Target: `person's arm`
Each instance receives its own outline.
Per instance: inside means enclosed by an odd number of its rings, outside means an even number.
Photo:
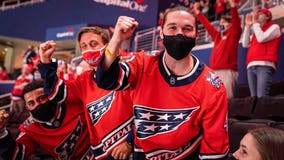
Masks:
[[[250,45],[250,29],[246,27],[244,29],[242,40],[242,45],[244,48],[248,48]]]
[[[113,149],[112,154],[111,154],[114,159],[127,159],[130,155],[133,149],[134,145],[134,137],[133,128],[128,134],[125,142],[123,142],[119,145]]]
[[[242,39],[242,45],[244,48],[248,48],[250,44],[250,30],[253,22],[252,21],[252,16],[251,14],[247,14],[246,16],[245,14],[245,26]]]
[[[31,154],[34,153],[37,147],[36,143],[31,139],[28,135],[21,131],[17,139],[17,141],[14,140],[9,132],[5,127],[7,122],[8,122],[9,114],[4,110],[0,110],[0,159],[9,160],[11,160],[28,159]],[[20,126],[19,129],[25,127]]]
[[[13,152],[16,144],[12,137],[8,131],[5,126],[6,126],[7,122],[8,122],[9,114],[3,109],[4,110],[0,110],[0,159],[9,160],[12,158]]]
[[[231,33],[234,33],[236,34],[236,36],[240,37],[242,32],[241,23],[240,17],[237,9],[233,0],[229,0],[229,2],[231,9],[230,7],[231,19],[231,25],[234,30],[235,31]]]
[[[203,130],[203,134],[201,143],[200,154],[201,159],[205,159],[224,160],[227,158],[229,149],[228,125],[227,118],[227,112],[228,104],[227,100],[226,91],[224,87],[222,87],[222,88],[215,92],[216,93],[211,94],[211,99],[207,99],[209,100],[202,105],[208,109],[206,113],[203,117],[201,123]]]
[[[47,42],[40,44],[39,54],[40,56],[40,64],[38,65],[38,69],[40,73],[44,83],[44,90],[49,99],[54,101],[61,102],[65,101],[65,100],[67,96],[66,88],[63,80],[57,77],[57,63],[53,62],[52,63],[51,57],[55,50],[56,45],[55,42],[51,41],[47,41]]]
[[[123,41],[127,39],[132,35],[134,31],[137,27],[138,26],[138,22],[133,18],[125,16],[120,16],[117,21],[114,31],[113,35],[106,49],[105,54],[106,55],[103,62],[103,69],[106,70],[107,70],[114,61],[119,55],[119,50],[121,45]]]
[[[256,38],[259,43],[264,43],[272,40],[279,37],[280,35],[281,37],[281,31],[279,25],[275,24],[273,25],[268,29],[264,32],[262,30],[259,23],[254,23],[252,27],[255,34]]]
[[[120,65],[122,66],[120,69],[119,62],[119,49],[122,42],[127,39],[131,36],[138,25],[138,22],[133,18],[125,16],[120,16],[117,21],[114,31],[113,35],[107,47],[100,63],[96,72],[95,78],[94,78],[98,86],[101,88],[109,90],[119,90],[124,89],[124,87],[128,85],[128,80],[127,76],[128,76],[127,72],[129,72],[129,66],[126,65],[128,64]],[[126,77],[124,76],[122,75],[126,75]]]
[[[199,21],[203,26],[206,30],[213,40],[213,42],[216,38],[220,38],[220,35],[218,31],[211,23],[200,11],[200,6],[199,2],[195,2],[197,3],[194,3],[194,13]]]
[[[4,160],[11,160],[13,156],[14,151],[16,146],[16,142],[15,141],[12,137],[10,133],[6,130],[6,128],[2,129],[1,128],[0,135],[0,159],[2,158]]]

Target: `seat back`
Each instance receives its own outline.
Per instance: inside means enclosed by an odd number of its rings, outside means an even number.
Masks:
[[[233,118],[241,120],[245,120],[253,118],[252,117],[252,112],[256,102],[257,97],[246,97],[244,98],[233,98],[228,101],[228,116],[229,118]]]
[[[256,119],[268,119],[276,121],[284,121],[284,97],[282,96],[276,96],[272,97],[264,97],[258,98],[255,108],[253,112],[253,118]]]

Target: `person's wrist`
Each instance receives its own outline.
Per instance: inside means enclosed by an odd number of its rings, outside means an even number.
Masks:
[[[195,10],[194,13],[196,15],[200,14],[200,10]]]
[[[110,52],[108,48],[108,46],[105,51],[106,55],[109,57],[114,59],[118,57],[120,54],[119,52],[113,53]]]
[[[51,63],[51,60],[41,59],[40,62],[44,64],[48,64]]]

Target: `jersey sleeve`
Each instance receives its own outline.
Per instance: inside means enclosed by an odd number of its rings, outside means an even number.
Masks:
[[[75,80],[65,81],[59,78],[57,74],[57,63],[51,62],[53,63],[48,64],[44,64],[40,63],[38,67],[40,73],[42,77],[44,84],[44,90],[49,99],[60,103],[66,101],[67,99],[73,102],[78,101],[82,95],[78,93],[82,90],[76,88],[81,88],[77,86],[79,85],[80,87],[81,83]],[[67,92],[69,91],[67,90],[72,90],[72,87],[74,91]]]
[[[233,33],[238,37],[240,37],[242,33],[241,22],[238,12],[237,8],[236,7],[232,7],[230,10],[231,15],[232,19],[231,21],[231,25],[234,30],[235,31],[231,33]]]
[[[213,98],[208,102],[209,107],[207,112],[204,116],[202,120],[203,135],[201,143],[200,155],[201,159],[217,159],[219,160],[227,158],[227,156],[229,149],[228,127],[227,120],[227,99],[225,89],[220,89],[222,90],[217,91],[216,95],[211,97]]]
[[[66,88],[64,84],[63,80],[59,79],[56,73],[57,71],[57,63],[53,62],[52,63],[46,64],[40,63],[38,67],[39,71],[41,74],[44,84],[44,90],[49,99],[52,100],[59,102],[63,102],[66,98],[67,94],[66,92]]]
[[[4,160],[10,160],[12,157],[16,144],[16,143],[12,137],[10,133],[9,132],[7,136],[0,139],[0,159],[2,158]]]
[[[206,17],[200,12],[197,16],[197,17],[199,21],[203,26],[206,30],[213,40],[214,42],[217,38],[221,38],[219,33],[216,29]]]
[[[115,59],[115,60],[109,68],[108,70],[103,70],[102,65],[104,59],[104,55],[101,62],[98,67],[96,74],[95,80],[98,86],[101,88],[109,90],[124,90],[130,87],[136,86],[135,85],[136,81],[138,72],[137,66],[139,66],[138,61],[139,61],[137,57],[138,53],[135,54],[129,61],[125,62],[119,63],[119,57]]]
[[[5,137],[1,139],[0,140],[0,160],[1,158],[4,160],[17,160],[28,159],[32,153],[33,154],[36,151],[37,147],[37,143],[34,142],[30,136],[28,136],[24,131],[23,133],[24,128],[20,126],[19,128],[21,131],[19,135],[16,140],[16,141],[13,139],[10,133]]]

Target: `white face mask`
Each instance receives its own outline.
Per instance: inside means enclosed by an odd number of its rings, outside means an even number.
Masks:
[[[83,68],[81,66],[77,66],[76,68],[76,72],[78,76],[79,75],[83,72]]]

